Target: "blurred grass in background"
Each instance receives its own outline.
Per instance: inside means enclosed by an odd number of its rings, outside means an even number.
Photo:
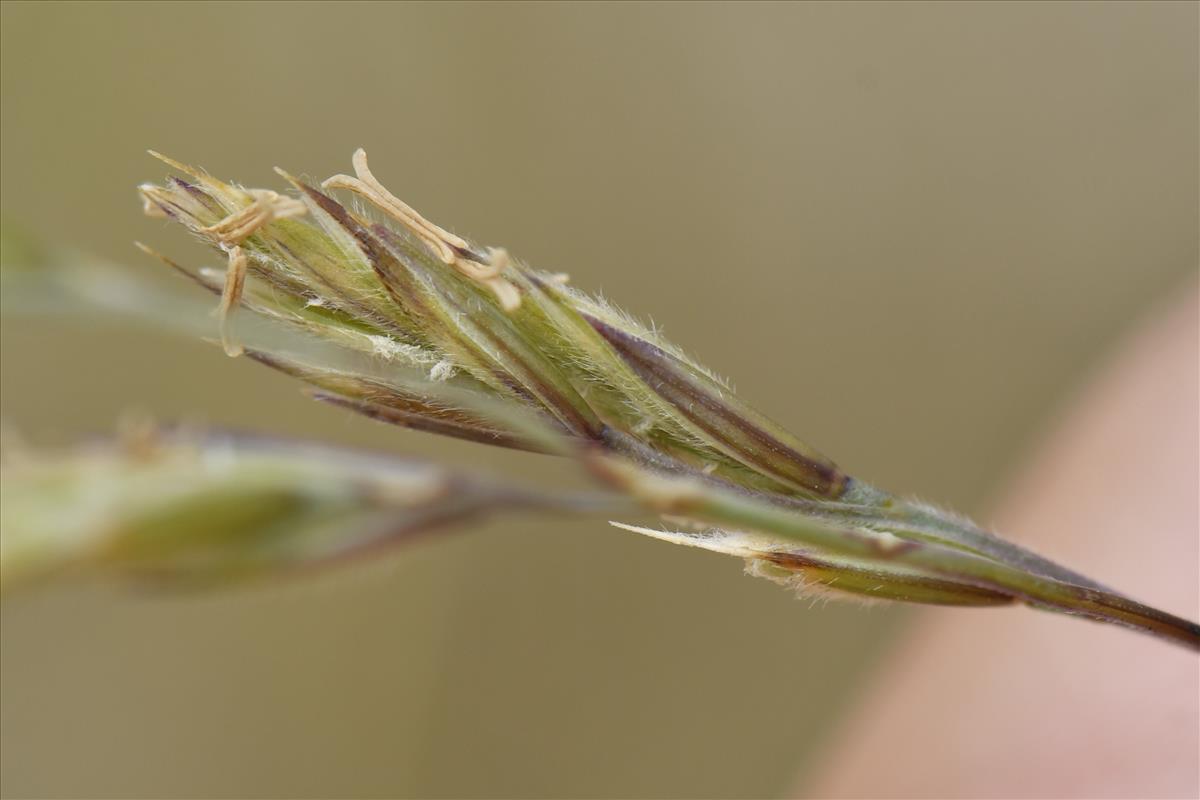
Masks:
[[[1197,264],[1197,8],[1194,4],[512,5],[5,3],[2,8],[2,209],[7,221],[158,276],[162,271],[130,246],[136,237],[172,255],[218,263],[160,221],[141,218],[133,186],[165,171],[143,153],[148,146],[249,184],[279,188],[272,165],[319,177],[346,170],[354,147],[365,146],[381,179],[430,218],[607,295],[664,326],[671,338],[735,381],[742,395],[865,479],[983,516],[988,499],[1104,349],[1163,293],[1185,290]],[[576,521],[504,519],[460,537],[422,543],[383,563],[235,593],[163,596],[98,587],[65,587],[4,602],[0,787],[6,796],[387,796],[762,796],[783,792],[901,621],[893,610],[809,606],[722,559]],[[65,443],[106,431],[127,411],[362,445],[550,478],[561,465],[374,425],[301,398],[294,383],[212,347],[128,326],[4,318],[2,416],[38,444]],[[987,625],[988,612],[948,611],[970,624]]]

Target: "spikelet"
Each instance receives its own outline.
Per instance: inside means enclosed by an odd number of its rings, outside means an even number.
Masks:
[[[626,529],[743,558],[749,571],[807,591],[940,604],[987,605],[1016,602],[1143,629],[1200,648],[1200,627],[1133,601],[931,505],[894,497],[844,473],[836,464],[739,400],[725,383],[628,315],[567,285],[563,276],[529,269],[500,248],[479,246],[429,221],[382,186],[359,149],[352,159],[355,176],[336,175],[316,187],[279,169],[295,196],[234,186],[164,157],[187,178],[140,187],[146,213],[173,218],[228,256],[225,273],[182,270],[221,297],[222,339],[231,356],[242,351],[228,326],[237,306],[347,349],[425,370],[426,381],[392,379],[386,369],[369,375],[301,363],[284,353],[247,350],[249,356],[316,386],[318,398],[383,421],[475,441],[575,457],[600,481],[687,528],[682,532],[623,525]],[[342,205],[329,191],[348,191],[374,209],[380,219]]]
[[[318,525],[329,549],[373,541],[353,524],[363,513],[403,518],[417,509],[446,511],[488,497],[519,505],[582,512],[636,508],[661,515],[666,530],[613,523],[642,534],[741,558],[750,572],[811,594],[970,606],[1015,603],[1132,627],[1200,650],[1200,626],[1129,599],[934,506],[893,496],[845,473],[836,464],[742,402],[723,381],[624,313],[567,285],[564,275],[531,270],[501,248],[480,246],[431,222],[382,186],[360,149],[353,157],[354,176],[337,175],[318,186],[278,170],[291,192],[244,188],[158,155],[185,177],[139,187],[146,214],[175,220],[224,256],[225,269],[188,268],[158,256],[215,295],[221,343],[230,356],[244,355],[305,382],[315,398],[387,423],[478,442],[557,455],[577,461],[603,488],[596,499],[556,504],[547,495],[442,478],[428,498],[401,491],[390,504],[371,501],[382,487],[346,458],[332,454],[307,465],[308,450],[287,453],[289,484],[265,488],[291,498],[287,486],[334,490],[333,506],[321,495],[305,508],[325,509],[321,520],[345,523],[342,535]],[[238,511],[276,507],[258,496],[246,507],[234,502],[221,545],[205,539],[202,558],[184,534],[154,536],[157,552],[126,538],[122,557],[178,570],[179,563],[283,564],[323,560],[304,537],[279,539],[262,551],[259,529],[273,529],[274,521]],[[166,303],[136,299],[137,286],[99,286],[116,277],[94,269],[74,272],[63,282],[112,310],[180,324]],[[44,527],[65,523],[45,541],[86,540],[63,516],[31,514]],[[234,460],[254,464],[246,485],[264,464],[255,448],[240,447]],[[166,475],[191,468],[198,462],[169,458],[152,467]],[[346,191],[374,210],[349,208],[330,194]],[[31,474],[5,467],[4,492]],[[11,517],[6,499],[4,571],[15,561],[7,544]],[[79,498],[95,497],[96,487],[85,479],[77,485]],[[197,509],[197,500],[182,489],[179,508]],[[224,489],[234,490],[242,475],[234,471]],[[344,503],[338,486],[361,499]],[[120,495],[120,479],[107,488]]]

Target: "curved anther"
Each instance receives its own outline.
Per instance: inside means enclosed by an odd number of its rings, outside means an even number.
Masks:
[[[219,319],[221,342],[227,356],[236,357],[244,352],[243,347],[233,339],[231,327],[232,316],[238,305],[242,296],[247,270],[247,257],[241,247],[235,246],[229,251],[229,259],[221,299],[216,312]]]
[[[468,242],[427,220],[414,209],[387,190],[370,171],[365,150],[360,148],[353,153],[352,162],[356,177],[337,174],[322,183],[322,189],[345,189],[360,195],[403,224],[431,247],[446,264],[455,265],[459,258],[457,251],[470,251],[470,246]]]
[[[402,224],[429,247],[445,263],[467,277],[485,286],[495,294],[502,307],[508,312],[520,306],[520,293],[514,285],[501,276],[510,263],[507,252],[498,248],[490,248],[484,258],[476,255],[469,242],[445,230],[421,216],[417,211],[387,190],[370,171],[365,150],[359,148],[353,155],[352,162],[356,177],[338,174],[322,182],[322,189],[344,189],[361,196]]]
[[[201,228],[200,232],[214,237],[224,246],[237,246],[266,225],[276,220],[304,215],[307,211],[305,205],[297,199],[284,196],[269,190],[249,190],[253,199],[251,203],[239,211],[231,214],[213,225]]]

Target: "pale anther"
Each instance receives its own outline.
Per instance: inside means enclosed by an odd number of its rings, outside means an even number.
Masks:
[[[322,182],[322,189],[344,189],[355,193],[370,202],[402,224],[433,251],[446,264],[492,291],[504,310],[511,311],[520,306],[520,294],[516,286],[500,276],[509,264],[508,252],[499,248],[489,248],[485,261],[472,255],[462,255],[473,253],[470,243],[432,223],[387,190],[370,171],[365,150],[359,148],[353,155],[352,162],[356,177],[338,174]]]
[[[276,220],[304,215],[307,209],[301,201],[267,190],[250,190],[253,200],[249,205],[225,218],[211,226],[200,228],[200,232],[214,236],[223,246],[238,246],[264,226]]]
[[[231,321],[232,315],[241,299],[247,272],[247,257],[241,247],[235,246],[229,252],[229,259],[220,303],[217,310],[220,323],[221,342],[226,355],[235,358],[244,352],[242,346],[232,338]]]

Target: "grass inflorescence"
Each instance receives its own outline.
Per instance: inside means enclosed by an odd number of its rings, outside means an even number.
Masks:
[[[532,270],[500,248],[480,246],[443,229],[391,194],[373,175],[362,150],[353,156],[354,176],[338,175],[318,185],[277,169],[290,191],[243,188],[159,155],[181,175],[139,187],[147,214],[171,218],[223,254],[225,269],[191,268],[158,256],[215,295],[221,342],[229,356],[243,355],[298,378],[319,399],[388,423],[482,443],[546,453],[576,460],[602,485],[606,503],[618,497],[659,515],[671,531],[621,524],[625,529],[744,558],[753,572],[805,590],[863,598],[974,606],[1014,602],[1136,628],[1200,649],[1200,626],[1141,604],[936,507],[891,495],[856,478],[739,399],[726,383],[647,327],[607,303],[571,287],[565,275]],[[591,501],[570,505],[569,511],[595,511]],[[334,193],[359,201],[344,204]]]

